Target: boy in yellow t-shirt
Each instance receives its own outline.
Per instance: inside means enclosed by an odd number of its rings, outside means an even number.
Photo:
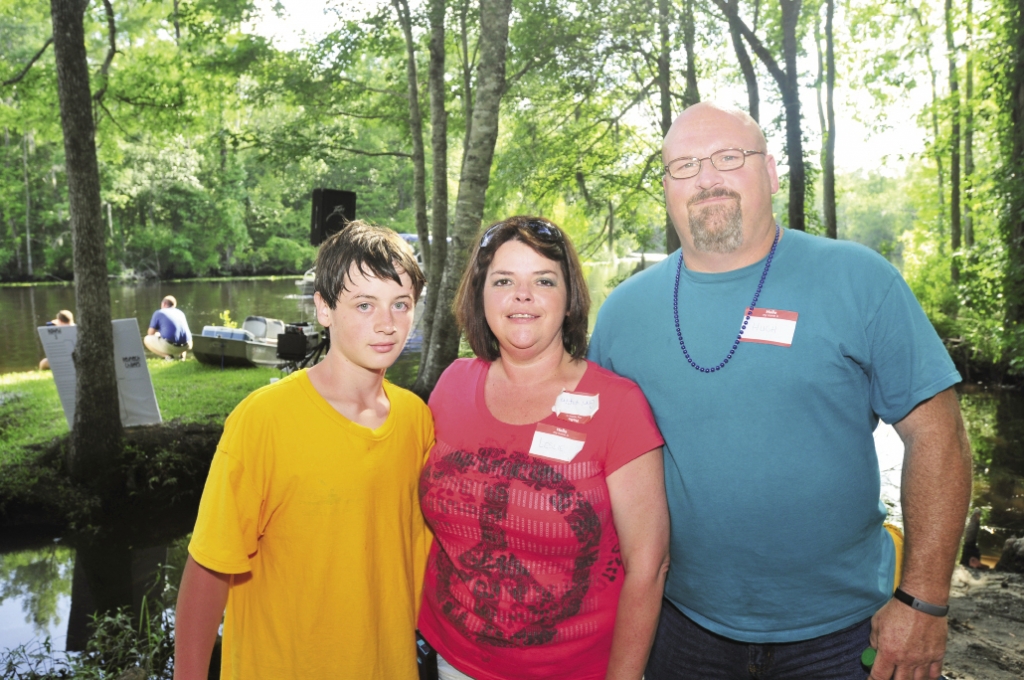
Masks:
[[[412,326],[414,307],[425,283],[410,246],[392,231],[353,222],[322,245],[317,258],[314,302],[318,321],[329,329],[331,346],[323,362],[252,393],[229,416],[207,480],[181,584],[176,616],[175,680],[204,679],[225,606],[221,678],[414,680],[417,676],[414,628],[429,537],[418,504],[418,475],[434,437],[431,413],[418,397],[383,380],[385,371],[398,358]]]

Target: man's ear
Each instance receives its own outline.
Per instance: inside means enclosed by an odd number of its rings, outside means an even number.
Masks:
[[[779,182],[777,172],[775,157],[770,154],[766,154],[765,161],[770,183],[771,190],[771,194],[777,193],[779,189]]]

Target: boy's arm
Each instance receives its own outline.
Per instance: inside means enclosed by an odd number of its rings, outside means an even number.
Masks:
[[[174,680],[203,680],[207,678],[212,651],[227,601],[230,575],[212,571],[195,562],[190,555],[187,559],[180,585],[175,617],[175,649]]]

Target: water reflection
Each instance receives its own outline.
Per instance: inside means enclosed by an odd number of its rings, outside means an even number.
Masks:
[[[126,596],[125,604],[137,615],[141,611],[157,612],[173,606],[187,551],[187,535],[169,544],[152,547],[120,549],[108,542],[98,546],[103,552],[75,550],[58,544],[46,548],[0,555],[0,652],[31,641],[50,638],[54,650],[83,651],[91,634],[93,612],[110,593],[97,597],[94,591],[97,573],[118,591]],[[17,624],[17,617],[24,618],[25,626]]]
[[[1024,393],[1008,390],[992,391],[965,389],[961,397],[961,404],[973,449],[975,465],[973,505],[983,509],[982,523],[984,528],[979,539],[979,546],[985,555],[999,556],[1006,538],[1024,535]]]
[[[25,623],[31,625],[33,633],[38,636],[49,634],[66,620],[71,592],[72,571],[74,562],[74,552],[65,547],[55,544],[46,548],[15,553],[0,555],[0,605],[18,605]],[[0,629],[0,648],[8,630],[5,626]]]

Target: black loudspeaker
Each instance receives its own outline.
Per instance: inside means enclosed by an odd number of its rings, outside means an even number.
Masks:
[[[322,188],[313,189],[312,200],[310,243],[315,246],[319,245],[330,236],[339,231],[349,222],[355,220],[356,210],[356,196],[354,192]]]

